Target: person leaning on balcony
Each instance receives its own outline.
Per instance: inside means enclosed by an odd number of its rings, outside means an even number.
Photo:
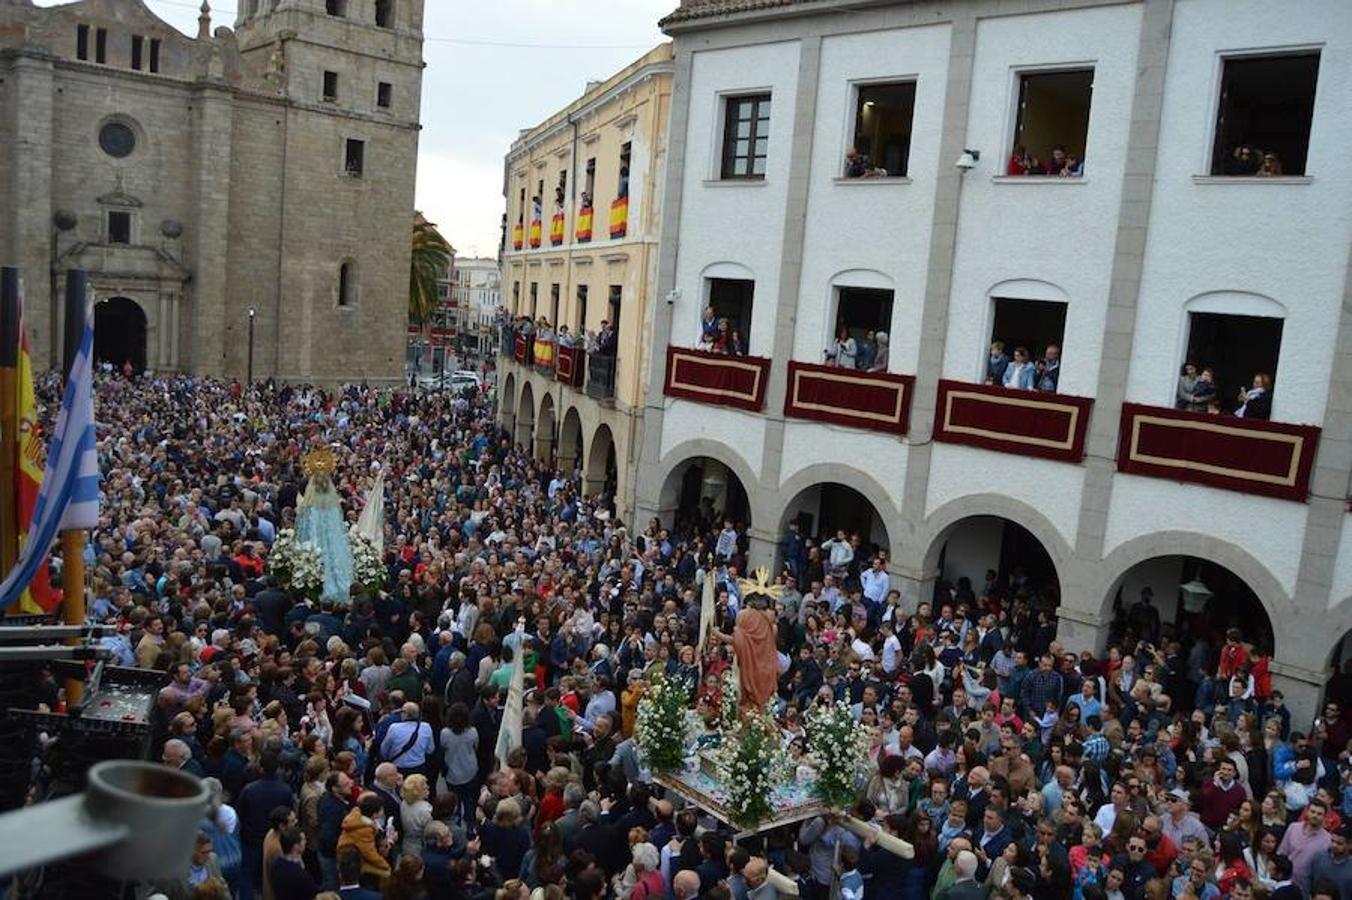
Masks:
[[[557,336],[557,342],[560,347],[570,348],[576,346],[576,341],[566,325],[560,325]]]
[[[858,346],[845,326],[841,325],[838,329],[834,340],[824,353],[828,363],[842,368],[855,369],[858,355]]]
[[[1190,410],[1194,401],[1194,391],[1199,378],[1196,364],[1190,361],[1184,363],[1181,369],[1176,389],[1175,408],[1182,410]]]
[[[1270,420],[1272,399],[1271,392],[1272,380],[1270,375],[1261,372],[1254,375],[1251,388],[1247,390],[1241,389],[1239,396],[1240,405],[1235,412],[1235,416],[1259,420]]]
[[[878,331],[875,336],[875,352],[867,371],[876,372],[886,372],[889,364],[889,335],[883,331]]]
[[[705,308],[701,322],[700,349],[712,350],[719,333],[719,322],[713,306],[709,305]]]
[[[617,353],[617,333],[608,320],[603,320],[600,324],[600,330],[597,336],[597,353],[603,356],[614,357]]]
[[[1204,367],[1200,372],[1193,387],[1191,401],[1187,407],[1190,411],[1205,413],[1209,412],[1211,406],[1217,401],[1217,388],[1215,382],[1214,371],[1208,367]]]
[[[1050,343],[1045,350],[1043,361],[1038,373],[1036,384],[1036,389],[1045,392],[1055,393],[1058,389],[1060,360],[1059,359],[1059,346]]]
[[[997,340],[992,342],[989,358],[986,382],[990,384],[1003,385],[1005,374],[1010,364],[1010,359],[1006,353],[1003,341]]]
[[[1036,371],[1035,367],[1030,359],[1028,349],[1019,346],[1014,352],[1013,362],[1009,364],[1005,370],[1003,380],[1003,386],[1009,388],[1030,390],[1034,388]]]

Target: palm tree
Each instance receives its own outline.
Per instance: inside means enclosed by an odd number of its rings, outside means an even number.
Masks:
[[[453,249],[433,224],[417,212],[412,232],[411,275],[408,314],[412,324],[422,325],[429,324],[436,310],[438,299],[438,281],[444,278],[451,264]]]

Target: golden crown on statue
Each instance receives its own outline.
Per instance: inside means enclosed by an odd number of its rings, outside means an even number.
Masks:
[[[326,447],[321,447],[306,453],[302,460],[302,470],[307,477],[312,477],[316,475],[323,475],[332,476],[336,470],[336,459],[332,451]]]
[[[762,595],[776,601],[782,598],[784,587],[770,582],[770,573],[767,567],[760,567],[754,571],[754,579],[743,578],[739,580],[739,588],[744,598],[756,595]]]

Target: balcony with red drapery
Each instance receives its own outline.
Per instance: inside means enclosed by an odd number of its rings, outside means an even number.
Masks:
[[[784,411],[787,417],[818,421],[850,427],[902,435],[908,431],[914,376],[872,372],[790,361]]]
[[[941,380],[938,389],[934,435],[936,441],[973,446],[995,451],[1067,462],[1080,462],[1084,455],[1088,424],[1093,405],[1092,399],[1045,392]]]

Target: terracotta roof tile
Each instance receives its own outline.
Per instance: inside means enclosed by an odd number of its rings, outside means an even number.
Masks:
[[[807,2],[807,0],[685,0],[679,8],[667,16],[658,24],[662,27],[717,16],[789,6]]]

